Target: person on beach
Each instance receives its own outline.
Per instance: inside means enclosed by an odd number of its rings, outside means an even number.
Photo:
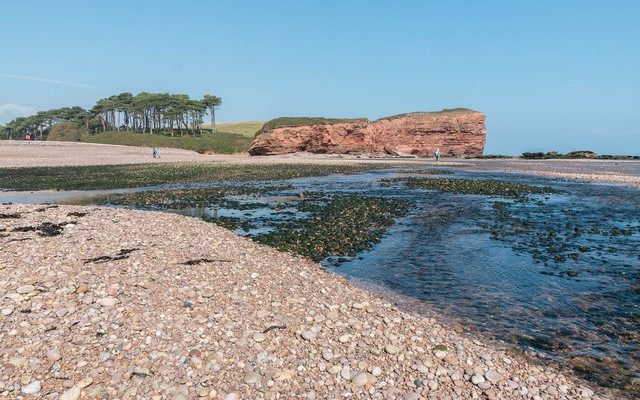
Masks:
[[[155,147],[154,146],[152,152],[153,158],[156,158],[157,154],[157,151]]]
[[[156,158],[160,159],[161,157],[160,152],[160,148],[157,148],[156,151]]]
[[[440,149],[438,149],[440,148],[436,149],[435,153],[436,161],[439,161],[440,157]]]

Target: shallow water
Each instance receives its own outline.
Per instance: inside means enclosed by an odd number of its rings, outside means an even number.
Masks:
[[[383,184],[382,179],[407,176],[402,170],[384,170],[351,175],[286,180],[290,187],[253,195],[232,195],[227,199],[244,204],[241,210],[210,203],[173,212],[207,218],[223,216],[247,220],[247,225],[235,232],[244,235],[259,235],[278,229],[280,223],[307,216],[295,208],[301,193],[352,194],[405,199],[412,204],[409,215],[399,220],[372,249],[352,257],[323,260],[325,265],[340,274],[363,282],[386,287],[417,299],[432,310],[465,326],[573,368],[580,374],[602,385],[620,388],[631,394],[640,387],[640,199],[640,190],[613,185],[567,182],[546,178],[491,172],[457,171],[448,177],[500,180],[551,187],[562,190],[560,194],[532,195],[525,201],[489,196],[454,194],[409,188],[400,182]],[[108,203],[112,201],[95,193],[83,200],[75,193],[73,199],[54,198],[54,202],[85,203]],[[268,185],[273,183],[251,182],[237,185]]]

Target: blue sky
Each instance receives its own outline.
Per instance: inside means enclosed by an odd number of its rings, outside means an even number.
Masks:
[[[75,105],[91,107],[98,99],[125,91],[185,93],[196,99],[208,93],[221,96],[224,103],[217,115],[220,121],[266,120],[280,116],[364,117],[373,119],[410,111],[428,111],[465,106],[487,114],[487,153],[518,154],[524,151],[551,151],[592,150],[602,154],[640,154],[640,1],[463,1],[207,1],[115,0],[110,2],[26,0],[0,2],[0,123],[33,111]]]

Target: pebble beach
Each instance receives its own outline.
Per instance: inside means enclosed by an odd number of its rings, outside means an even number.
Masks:
[[[0,306],[0,396],[8,398],[213,399],[339,398],[424,399],[529,399],[608,398],[576,378],[451,329],[437,320],[407,313],[375,295],[354,286],[312,262],[253,243],[215,225],[188,217],[155,212],[93,207],[18,205],[1,205]]]
[[[385,297],[363,289],[311,261],[262,246],[218,226],[189,217],[157,212],[98,207],[4,204],[0,208],[0,398],[92,399],[97,398],[120,399],[341,399],[593,399],[616,398],[616,394],[576,378],[571,372],[543,363],[470,333],[465,333],[444,321],[420,314],[404,311]],[[56,143],[37,147],[25,144],[0,146],[2,166],[64,165],[70,147]],[[71,144],[74,155],[65,163],[75,165],[129,162],[155,162],[145,149]],[[185,160],[168,150],[163,152],[163,161],[242,162],[246,157],[226,157],[184,154]],[[305,157],[255,158],[255,162],[298,162]],[[502,167],[512,172],[526,172],[510,163]],[[341,157],[325,160],[342,163]],[[486,163],[486,169],[495,169],[494,164]],[[578,171],[561,171],[565,176]]]

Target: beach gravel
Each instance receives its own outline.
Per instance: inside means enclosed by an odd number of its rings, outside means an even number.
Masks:
[[[20,213],[21,218],[0,219],[0,344],[0,398],[22,398],[27,393],[47,399],[109,398],[114,399],[266,399],[289,398],[326,399],[350,398],[363,399],[530,399],[606,398],[602,390],[579,381],[576,377],[449,328],[445,323],[403,311],[377,295],[353,286],[311,261],[253,243],[226,230],[194,218],[164,213],[95,207],[20,205],[0,205],[0,214]],[[32,231],[13,231],[16,227],[36,226],[44,222],[75,226],[55,236],[43,237]],[[448,350],[442,359],[433,353],[435,348]],[[87,212],[81,217],[68,215],[72,212]]]

